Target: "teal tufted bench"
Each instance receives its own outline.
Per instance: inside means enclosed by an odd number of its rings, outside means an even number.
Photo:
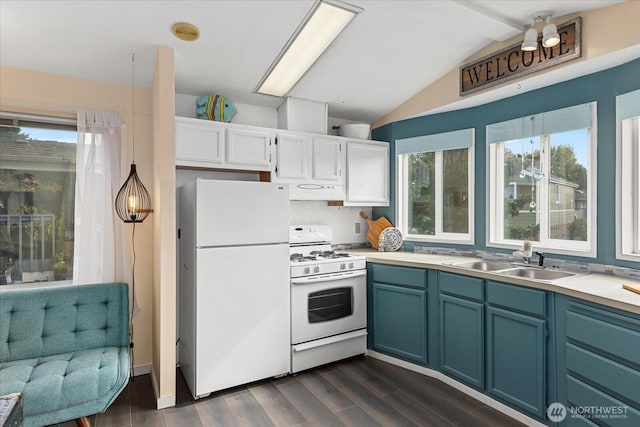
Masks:
[[[19,392],[24,396],[24,427],[48,425],[84,417],[105,411],[127,384],[129,373],[128,335],[129,327],[128,288],[126,283],[107,283],[83,285],[42,286],[21,285],[0,287],[0,395]],[[87,423],[86,419],[77,423]]]

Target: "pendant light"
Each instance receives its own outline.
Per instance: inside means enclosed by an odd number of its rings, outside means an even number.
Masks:
[[[134,223],[143,222],[147,217],[151,211],[151,202],[149,194],[137,174],[135,159],[135,93],[134,76],[135,54],[132,54],[132,121],[131,125],[132,129],[132,161],[129,175],[117,194],[115,201],[115,209],[120,219],[126,223]]]

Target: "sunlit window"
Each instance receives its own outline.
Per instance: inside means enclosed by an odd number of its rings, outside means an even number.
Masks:
[[[595,256],[595,229],[594,225],[595,179],[593,164],[595,145],[595,104],[586,104],[578,106],[539,114],[488,126],[487,133],[489,148],[489,246],[518,247],[525,241],[532,241],[537,248],[563,253]]]
[[[77,138],[75,120],[56,119],[30,116],[16,116],[0,112],[0,285],[72,279],[73,275],[74,215],[76,146]]]
[[[398,210],[399,226],[406,239],[418,241],[448,241],[473,244],[473,129],[397,140],[396,146],[398,177]]]
[[[640,261],[640,89],[617,97],[617,132],[618,136],[617,147],[617,171],[616,178],[617,200],[617,258],[635,261]]]

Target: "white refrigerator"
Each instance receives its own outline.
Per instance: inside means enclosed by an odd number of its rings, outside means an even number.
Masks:
[[[215,391],[290,372],[290,284],[289,261],[289,205],[287,185],[262,182],[208,180],[199,178],[179,188],[178,197],[179,237],[178,319],[178,353],[181,370],[194,398],[204,397]]]

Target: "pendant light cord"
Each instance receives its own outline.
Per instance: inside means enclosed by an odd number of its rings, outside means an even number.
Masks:
[[[135,265],[136,261],[135,242],[135,227],[136,223],[133,221],[132,228],[131,242],[132,250],[132,279],[131,277],[132,285],[132,301],[130,305],[130,336],[129,340],[130,362],[130,375],[133,381],[135,379],[134,370],[134,362],[133,339],[134,330],[133,323],[133,317],[135,306],[135,299],[136,295],[135,288]]]
[[[132,53],[132,111],[132,119],[131,123],[132,131],[131,138],[132,136],[132,163],[135,163],[135,117],[134,119],[135,113],[135,83],[134,79],[135,73],[135,53]]]

